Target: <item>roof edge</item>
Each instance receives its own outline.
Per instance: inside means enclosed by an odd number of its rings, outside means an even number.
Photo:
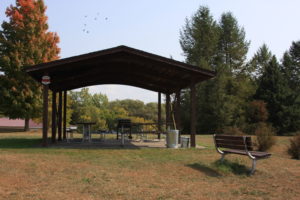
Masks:
[[[94,58],[98,56],[106,55],[119,52],[125,52],[130,53],[150,59],[151,59],[162,62],[167,64],[174,65],[198,72],[201,72],[208,76],[212,77],[216,75],[216,72],[214,71],[209,70],[201,68],[197,66],[189,64],[183,62],[168,58],[158,55],[144,51],[123,45],[119,45],[121,46],[118,46],[102,50],[88,53],[69,57],[57,60],[39,64],[27,67],[24,68],[24,71],[28,73],[41,70],[41,68],[44,69],[50,68],[56,66],[70,63],[84,60]]]

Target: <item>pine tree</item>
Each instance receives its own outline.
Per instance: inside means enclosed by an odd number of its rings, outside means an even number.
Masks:
[[[222,14],[219,24],[219,28],[220,36],[218,44],[218,54],[216,62],[217,64],[217,76],[211,88],[212,92],[211,100],[212,104],[211,108],[214,114],[214,119],[217,121],[215,129],[220,130],[224,129],[224,127],[229,126],[242,127],[245,122],[246,102],[253,92],[253,87],[249,76],[245,73],[246,65],[245,66],[246,55],[248,51],[249,42],[245,40],[245,33],[243,28],[239,26],[235,17],[230,12]]]
[[[299,131],[300,129],[300,41],[296,42],[293,42],[288,52],[285,52],[283,58],[281,69],[284,79],[286,80],[291,92],[288,98],[286,103],[288,102],[286,114],[285,116],[289,119],[289,125],[286,129],[286,132],[292,132]]]
[[[219,53],[219,62],[222,63],[221,68],[227,68],[223,70],[229,70],[232,72],[235,70],[241,70],[241,67],[245,64],[246,56],[250,42],[245,40],[245,33],[244,28],[239,27],[238,23],[236,19],[230,11],[226,13],[222,14],[221,19],[219,23],[220,37],[218,45]]]
[[[269,49],[266,44],[263,44],[258,50],[250,61],[250,71],[255,79],[259,79],[263,73],[266,67],[269,63],[271,61],[272,55],[271,51]]]
[[[186,23],[185,25],[180,33],[180,44],[186,58],[186,62],[206,69],[214,69],[214,61],[216,54],[218,38],[218,34],[217,25],[210,12],[209,8],[201,6],[196,13],[192,16],[191,20],[186,19]]]
[[[217,76],[213,79],[199,84],[197,89],[198,107],[198,114],[197,132],[210,133],[227,126],[244,124],[245,119],[244,113],[246,108],[246,101],[248,97],[252,95],[254,90],[250,78],[244,72],[246,55],[248,50],[249,42],[245,40],[245,33],[243,29],[239,27],[237,20],[233,17],[231,13],[224,13],[219,24],[211,17],[208,7],[200,7],[196,14],[189,20],[187,20],[185,27],[181,33],[180,43],[184,53],[187,62],[198,66],[217,71]],[[186,111],[182,114],[183,118],[183,126],[188,128],[189,116],[188,110],[189,104],[189,90],[186,90],[187,94],[183,95],[183,110]]]
[[[287,82],[282,73],[279,65],[275,56],[274,55],[269,63],[266,67],[264,72],[260,79],[258,88],[254,97],[255,99],[262,100],[267,103],[267,107],[269,114],[269,122],[277,129],[280,134],[282,134],[287,131],[290,124],[290,117],[288,117],[289,113],[290,105],[289,99],[291,92],[290,88],[288,86]]]
[[[16,5],[8,7],[6,11],[6,14],[9,20],[2,23],[2,30],[0,30],[0,70],[5,74],[0,77],[1,84],[0,93],[0,106],[4,114],[11,118],[22,118],[26,120],[25,127],[28,130],[28,123],[29,119],[40,115],[41,107],[41,89],[39,85],[23,72],[23,69],[29,66],[58,59],[58,55],[60,50],[57,46],[59,39],[56,33],[50,32],[48,30],[47,18],[45,15],[46,8],[44,4],[43,0],[16,0]]]
[[[186,23],[181,32],[180,33],[180,44],[186,58],[186,62],[206,69],[215,70],[215,59],[217,55],[218,40],[219,36],[218,27],[216,22],[210,12],[209,8],[201,6],[194,15],[190,19],[186,19]],[[211,125],[206,120],[211,123],[214,121],[208,119],[211,112],[209,110],[207,102],[209,93],[207,93],[211,85],[211,81],[207,81],[198,85],[197,92],[198,103],[198,108],[197,112],[202,114],[198,118],[198,122],[197,132],[209,129]],[[189,90],[184,90],[182,97],[182,126],[185,131],[189,131],[190,125],[189,121],[190,119],[189,111],[190,109]]]

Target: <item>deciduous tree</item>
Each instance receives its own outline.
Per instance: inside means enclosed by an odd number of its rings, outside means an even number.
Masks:
[[[43,0],[16,0],[16,5],[12,5],[6,9],[6,15],[9,20],[2,23],[2,28],[0,31],[0,69],[4,75],[1,76],[0,101],[0,105],[4,114],[11,118],[22,118],[26,120],[25,128],[28,129],[28,122],[30,118],[39,117],[41,110],[41,87],[27,75],[23,70],[28,66],[51,61],[57,59],[60,51],[57,45],[59,41],[59,38],[56,33],[48,31],[47,18],[45,14],[46,9]]]

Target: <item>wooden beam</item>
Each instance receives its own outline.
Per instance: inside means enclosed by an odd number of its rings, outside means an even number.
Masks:
[[[162,130],[161,125],[162,125],[161,116],[161,92],[158,92],[158,121],[157,119],[158,127],[158,139],[161,139],[161,134]]]
[[[57,115],[56,111],[57,107],[56,100],[56,93],[57,95],[56,91],[53,91],[52,94],[52,135],[51,139],[52,143],[55,143],[56,142],[56,138],[57,124],[57,120],[56,122],[57,118],[56,120]]]
[[[59,91],[59,95],[58,110],[58,141],[62,141],[62,91]]]
[[[166,127],[167,131],[170,125],[170,119],[171,121],[170,116],[170,95],[168,92],[166,95]]]
[[[56,90],[67,90],[94,85],[103,84],[117,84],[130,85],[159,92],[166,92],[169,90],[176,90],[180,89],[179,85],[175,83],[163,81],[158,78],[156,79],[153,77],[148,77],[144,75],[131,73],[127,72],[119,73],[104,73],[100,74],[96,73],[90,74],[90,76],[83,76],[79,77],[75,80],[67,82],[62,81],[58,81],[51,85],[51,89]],[[155,76],[159,78],[159,75]],[[88,79],[85,77],[89,77]]]
[[[196,118],[197,120],[196,113],[196,91],[195,84],[196,83],[192,82],[190,88],[190,101],[191,106],[190,115],[190,119],[191,141],[191,147],[196,147]]]
[[[47,85],[43,85],[43,133],[42,144],[44,147],[47,146],[48,130],[48,94],[49,86]]]
[[[167,89],[173,88],[171,86],[169,87],[166,86],[164,87],[159,86],[150,84],[143,81],[143,79],[138,80],[134,80],[128,79],[128,77],[106,77],[102,78],[95,78],[95,80],[87,79],[81,81],[83,82],[73,82],[66,84],[56,85],[52,85],[51,89],[56,90],[70,90],[82,87],[105,84],[117,84],[128,85],[138,87],[157,92],[163,92],[165,93],[169,91]]]
[[[175,87],[179,87],[182,85],[186,85],[187,81],[181,78],[182,74],[183,73],[171,74],[175,72],[171,70],[167,71],[163,68],[154,67],[154,66],[150,67],[146,67],[143,65],[127,64],[126,62],[121,63],[113,62],[112,61],[108,63],[101,63],[97,62],[97,66],[103,66],[101,67],[94,67],[94,65],[89,66],[85,64],[81,70],[78,70],[76,74],[73,74],[73,72],[66,71],[66,73],[62,73],[55,76],[55,85],[59,85],[71,82],[82,82],[78,81],[85,77],[99,77],[99,80],[103,78],[100,76],[107,77],[114,77],[119,75],[124,76],[131,76],[131,79],[138,79],[136,80],[143,79],[150,79],[154,81],[158,81],[161,83],[166,83],[174,86]],[[66,76],[67,72],[71,76]]]
[[[66,127],[67,123],[66,125],[67,121],[67,91],[64,91],[64,102],[63,106],[64,104],[63,111],[63,138],[65,141],[66,137]]]

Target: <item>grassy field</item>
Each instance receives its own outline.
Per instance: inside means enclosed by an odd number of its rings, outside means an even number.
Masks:
[[[216,161],[221,157],[216,152],[213,145],[212,136],[197,136],[197,144],[207,147],[206,149],[124,149],[79,149],[43,148],[39,146],[41,133],[0,133],[0,199],[56,199],[128,199],[132,200],[151,199],[265,199],[300,199],[300,160],[291,160],[286,153],[289,137],[279,137],[276,146],[269,151],[274,154],[270,159],[258,161],[257,172],[252,176],[247,175],[251,163],[250,159],[244,156],[229,155],[223,165]]]

